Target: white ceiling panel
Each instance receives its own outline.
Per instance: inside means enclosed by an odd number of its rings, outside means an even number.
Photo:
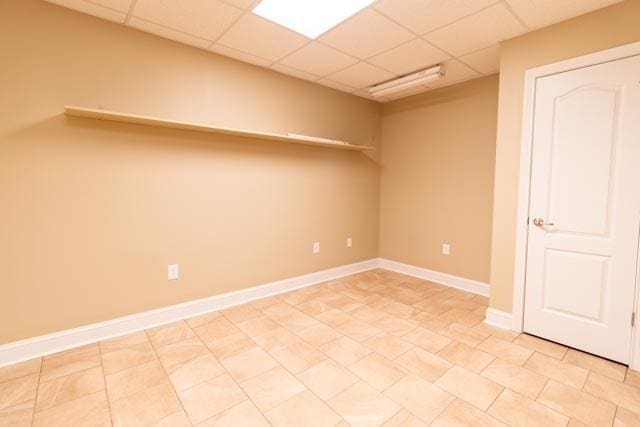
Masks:
[[[71,9],[103,19],[119,23],[124,23],[128,9],[128,5],[125,6],[125,3],[130,3],[130,0],[124,1],[114,1],[114,5],[122,9],[122,10],[106,7],[83,0],[46,0],[50,3],[65,7]]]
[[[210,41],[189,35],[169,28],[145,21],[134,17],[130,21],[129,25],[134,28],[172,40],[204,49],[208,47],[211,43]]]
[[[500,52],[500,45],[494,45],[494,46],[459,57],[459,60],[476,70],[484,74],[491,74],[499,72]]]
[[[325,76],[358,62],[357,59],[318,42],[312,42],[279,61],[281,64],[320,76]]]
[[[457,60],[449,60],[443,64],[445,75],[444,77],[436,81],[426,83],[425,85],[430,88],[434,88],[446,86],[479,77],[482,75],[480,74],[459,61]]]
[[[306,80],[314,81],[319,79],[319,77],[315,75],[280,64],[277,63],[270,66],[270,68],[281,73],[301,79]]]
[[[356,89],[347,85],[330,80],[326,79],[321,79],[316,82],[317,83],[340,91],[347,92],[352,92]]]
[[[251,6],[258,3],[260,1],[258,0],[221,0],[228,4],[235,6],[242,9],[247,9]]]
[[[521,19],[532,29],[543,27],[610,5],[620,2],[622,0],[516,0],[507,0],[508,4]]]
[[[365,62],[359,62],[359,63],[337,72],[328,77],[330,80],[347,85],[351,87],[360,88],[364,88],[393,78],[395,75]]]
[[[376,3],[375,8],[397,22],[418,34],[422,34],[436,29],[473,13],[496,2],[496,0],[381,0]]]
[[[392,72],[399,75],[406,74],[428,66],[437,64],[451,57],[422,39],[416,38],[416,39],[369,59],[367,61],[381,68]]]
[[[455,56],[461,55],[491,46],[503,40],[511,38],[526,32],[525,27],[501,4],[497,4],[468,17],[430,33],[425,36],[427,40],[449,53]]]
[[[292,31],[280,26],[265,19],[249,13],[241,17],[218,41],[221,44],[260,57],[276,61],[307,43],[309,39]]]
[[[374,10],[366,9],[328,32],[319,38],[323,42],[337,49],[362,59],[373,56],[412,39],[415,35]]]
[[[239,9],[217,0],[137,0],[132,16],[208,40],[214,40],[224,32],[243,12]]]
[[[253,55],[234,49],[219,44],[215,44],[209,48],[212,52],[229,57],[248,63],[260,66],[265,67],[269,66],[273,61],[262,58],[257,57]]]

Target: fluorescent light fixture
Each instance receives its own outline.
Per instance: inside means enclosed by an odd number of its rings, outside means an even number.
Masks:
[[[374,2],[374,0],[263,0],[253,9],[253,13],[306,36],[313,39],[317,37],[367,6]]]
[[[397,79],[373,86],[369,88],[369,92],[372,97],[380,97],[408,89],[422,84],[426,82],[436,80],[444,76],[444,71],[442,65],[436,65],[436,66],[423,70],[408,75]]]

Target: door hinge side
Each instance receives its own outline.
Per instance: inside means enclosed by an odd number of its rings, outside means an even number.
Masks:
[[[631,317],[631,325],[632,327],[635,326],[635,321],[636,313],[634,312],[632,312]]]
[[[527,225],[529,225],[530,219],[531,218],[527,217]]]

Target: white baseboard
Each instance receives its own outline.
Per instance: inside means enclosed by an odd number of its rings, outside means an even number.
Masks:
[[[507,330],[511,330],[513,325],[513,318],[511,313],[509,313],[489,307],[487,308],[484,323],[495,327]]]
[[[265,284],[219,295],[204,298],[93,324],[14,342],[0,345],[0,367],[57,352],[157,326],[274,295],[360,272],[378,268],[378,258],[364,261]]]
[[[489,296],[489,284],[465,278],[431,270],[382,258],[379,258],[379,267],[400,273],[459,289],[484,296]]]

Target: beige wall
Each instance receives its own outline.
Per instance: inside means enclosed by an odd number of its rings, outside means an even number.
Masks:
[[[527,69],[555,62],[640,40],[640,0],[628,0],[621,3],[522,36],[503,43],[501,50],[500,83],[496,161],[491,268],[491,306],[497,309],[510,312],[512,308],[514,264],[515,260],[515,230],[518,190],[524,74]]]
[[[361,153],[283,144],[65,117],[62,113],[65,103],[276,132],[288,131],[369,144],[379,141],[381,107],[373,102],[208,53],[35,0],[0,1],[0,199],[0,343],[69,328],[375,257],[378,253],[379,166],[373,158]],[[180,263],[180,281],[166,281],[166,268],[169,263]],[[313,256],[310,245],[320,240],[322,252]],[[345,248],[345,237],[353,237],[353,248]]]
[[[498,90],[498,76],[494,75],[387,104],[383,108],[381,174],[380,251],[382,257],[438,271],[481,281],[488,283],[491,247],[491,226]],[[451,254],[447,256],[441,254],[441,243],[451,244]]]

